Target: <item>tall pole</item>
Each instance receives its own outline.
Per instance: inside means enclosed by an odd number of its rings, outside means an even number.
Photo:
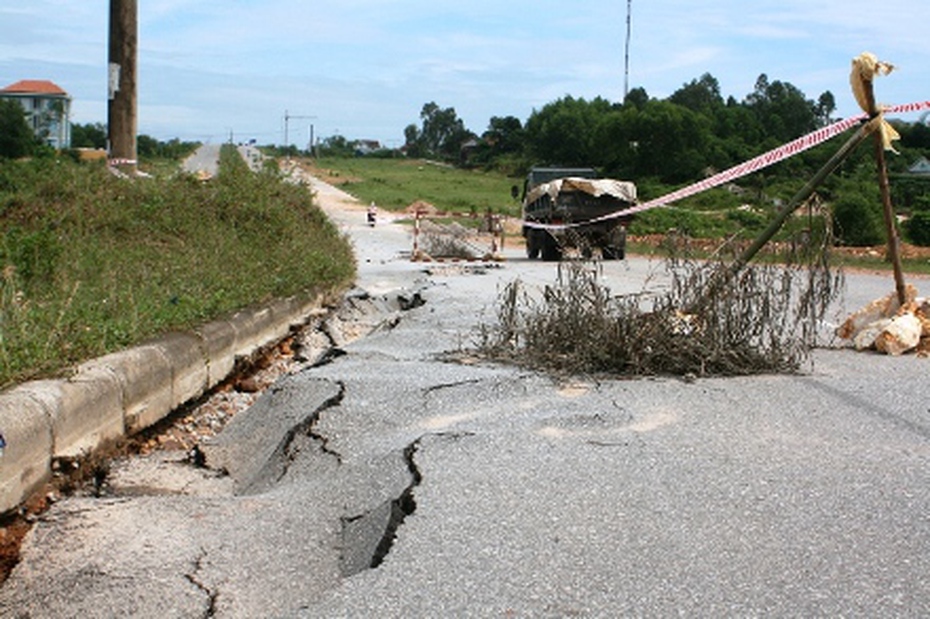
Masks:
[[[699,313],[708,301],[744,267],[781,228],[786,221],[847,158],[868,136],[877,131],[879,126],[879,118],[875,118],[859,127],[857,131],[795,195],[786,207],[780,211],[768,226],[740,256],[726,268],[716,272],[706,287],[704,292],[688,310],[689,313]]]
[[[134,171],[137,164],[137,84],[136,75],[137,53],[137,0],[110,0],[109,47],[108,57],[109,70],[108,127],[109,157],[113,165],[130,168]]]
[[[624,104],[629,93],[629,64],[630,54],[631,30],[631,6],[632,0],[627,0],[627,12],[626,25],[627,29],[626,33],[625,52],[624,85],[624,95],[623,102]]]
[[[285,110],[284,120],[285,122],[284,145],[285,149],[287,149],[289,145],[289,135],[288,130],[290,117],[287,110]]]
[[[891,64],[879,61],[873,54],[866,52],[853,59],[850,79],[855,97],[860,106],[870,117],[873,124],[878,124],[879,129],[874,133],[875,151],[880,192],[882,197],[883,213],[887,237],[887,259],[892,263],[898,301],[902,306],[906,300],[906,286],[900,252],[900,244],[897,232],[896,219],[893,207],[884,152],[886,148],[893,150],[890,142],[900,138],[890,125],[883,119],[882,111],[875,98],[874,91],[874,77],[892,72],[895,68]]]

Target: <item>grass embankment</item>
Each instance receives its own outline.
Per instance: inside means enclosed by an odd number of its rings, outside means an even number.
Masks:
[[[49,159],[0,163],[0,387],[35,377],[52,375],[77,362],[116,350],[171,330],[190,328],[244,307],[295,294],[323,292],[349,284],[356,268],[349,244],[315,205],[306,189],[284,182],[275,172],[251,173],[233,148],[224,149],[219,176],[204,183],[190,175],[174,173],[149,179],[125,180],[112,175],[102,166]]]

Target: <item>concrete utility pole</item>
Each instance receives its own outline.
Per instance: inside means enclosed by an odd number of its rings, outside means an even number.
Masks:
[[[629,92],[629,71],[630,53],[631,31],[632,21],[631,17],[632,7],[631,8],[632,0],[627,0],[626,34],[624,66],[624,97],[621,103],[625,103]]]
[[[111,165],[135,169],[137,164],[137,83],[136,76],[138,27],[137,14],[137,0],[110,0],[109,45],[108,149]]]

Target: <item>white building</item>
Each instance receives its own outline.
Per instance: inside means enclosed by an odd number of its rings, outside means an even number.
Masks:
[[[70,148],[71,139],[71,128],[70,117],[71,97],[62,89],[51,81],[43,80],[21,80],[0,90],[0,98],[16,100],[21,104],[26,113],[27,120],[38,138],[56,149]]]
[[[915,163],[910,166],[908,172],[913,175],[930,176],[930,161],[925,157],[920,157]]]

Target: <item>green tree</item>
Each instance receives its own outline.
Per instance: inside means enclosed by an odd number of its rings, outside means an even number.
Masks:
[[[848,246],[868,246],[880,244],[883,239],[884,226],[882,217],[880,200],[874,187],[870,187],[864,183],[849,181],[841,184],[836,194],[833,210],[834,231],[839,242]]]
[[[767,137],[776,142],[787,142],[815,129],[818,124],[817,104],[806,99],[799,89],[789,83],[779,81],[769,82],[767,74],[761,74],[757,80],[754,92],[747,96],[745,104],[753,110],[764,129]]]
[[[525,132],[521,121],[512,115],[504,117],[491,117],[487,131],[481,136],[490,145],[492,156],[519,152],[523,150],[525,143]]]
[[[925,210],[919,210],[915,212],[907,222],[905,228],[908,234],[910,241],[916,245],[925,246],[930,246],[930,209]]]
[[[140,158],[151,159],[159,159],[178,160],[182,159],[194,151],[200,144],[196,142],[184,142],[174,138],[165,142],[144,134],[137,135],[137,153]]]
[[[7,158],[14,159],[29,156],[35,153],[37,145],[37,140],[27,121],[25,111],[19,103],[13,100],[5,99],[0,99],[0,158]]]
[[[625,138],[626,145],[618,144],[619,148],[629,148],[634,162],[632,172],[635,177],[653,176],[669,183],[676,183],[699,178],[712,159],[712,153],[717,141],[712,132],[712,121],[708,117],[671,102],[652,100],[642,109],[627,114],[622,120],[627,126]]]
[[[816,106],[816,117],[819,126],[826,126],[833,122],[832,115],[836,109],[836,104],[834,95],[829,91],[825,91],[818,99]]]
[[[463,144],[474,135],[466,129],[462,120],[458,118],[454,108],[440,108],[434,101],[423,105],[420,116],[422,123],[422,127],[418,137],[418,142],[425,154],[443,157],[448,160],[454,160],[458,158]]]
[[[919,149],[930,150],[930,126],[923,122],[911,123],[913,124],[898,125],[897,128],[902,137],[901,141],[901,145],[906,147]]]
[[[419,157],[423,156],[422,142],[420,135],[420,131],[416,124],[411,123],[404,129],[405,141],[405,149],[408,156],[413,157]]]
[[[606,159],[605,154],[594,148],[596,130],[605,116],[612,112],[612,105],[606,100],[599,97],[589,101],[582,98],[576,99],[566,96],[532,113],[525,125],[527,150],[528,156],[538,163],[569,166],[599,166]]]
[[[930,246],[930,191],[928,191],[930,181],[923,179],[912,179],[912,191],[910,208],[912,213],[903,225],[908,240],[915,245]]]
[[[107,130],[105,125],[101,123],[97,123],[91,124],[89,123],[84,125],[76,124],[72,124],[71,131],[71,146],[74,148],[93,148],[102,149],[106,147],[107,137]]]
[[[747,106],[739,104],[731,97],[725,106],[717,112],[715,126],[715,135],[720,138],[722,147],[725,151],[728,159],[723,168],[744,161],[760,153],[765,131],[758,117]]]
[[[623,178],[635,178],[638,171],[637,159],[638,155],[638,147],[636,127],[642,108],[629,102],[621,108],[603,116],[597,128],[594,143],[594,150],[602,154],[602,159],[600,163],[607,175]]]
[[[630,90],[627,94],[624,100],[624,106],[632,106],[638,109],[642,109],[649,100],[649,97],[646,90],[641,87],[637,87]]]
[[[341,157],[350,157],[354,155],[354,150],[353,146],[346,137],[337,134],[326,138],[321,141],[319,148],[320,153],[324,156]]]
[[[678,90],[669,97],[669,101],[709,117],[714,116],[718,110],[724,107],[724,101],[721,95],[718,80],[706,72],[700,79],[693,80]]]

